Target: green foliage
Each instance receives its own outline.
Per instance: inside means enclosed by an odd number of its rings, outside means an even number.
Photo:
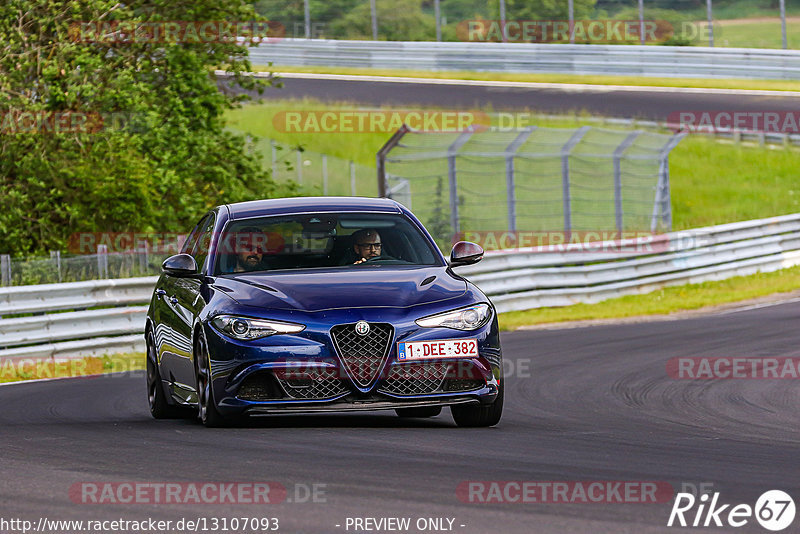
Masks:
[[[253,21],[256,17],[251,4],[243,0],[198,0],[190,3],[171,0],[130,0],[123,4],[112,0],[6,0],[0,7],[0,42],[4,43],[0,63],[0,115],[7,118],[25,112],[52,114],[77,113],[123,117],[128,125],[85,131],[15,133],[6,128],[0,134],[0,251],[20,255],[65,248],[69,234],[85,231],[185,231],[208,207],[225,202],[277,195],[277,188],[243,138],[225,130],[224,113],[243,99],[220,92],[210,69],[227,69],[244,88],[256,89],[262,84],[242,74],[250,69],[246,47],[234,41],[194,43],[188,42],[84,42],[76,39],[76,23],[102,20],[138,23],[165,21]]]
[[[408,41],[433,40],[435,36],[435,22],[433,17],[422,12],[421,0],[394,0],[390,2],[384,0],[376,2],[376,11],[379,39],[394,41]],[[343,18],[331,24],[334,33],[343,35],[347,38],[363,38],[372,35],[371,10],[368,2],[359,5],[353,9]]]
[[[561,0],[506,0],[506,20],[568,20],[568,2]],[[574,0],[574,15],[576,20],[591,18],[597,0]],[[489,0],[491,18],[499,18],[499,0]]]

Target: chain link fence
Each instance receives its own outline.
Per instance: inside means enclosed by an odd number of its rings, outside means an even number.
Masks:
[[[375,167],[358,164],[352,161],[306,150],[302,147],[298,147],[266,138],[261,138],[255,143],[256,149],[263,153],[265,164],[270,170],[274,179],[279,182],[292,180],[298,184],[303,195],[310,196],[361,196],[376,197],[378,192],[375,177]]]
[[[170,254],[150,254],[146,248],[122,252],[108,252],[107,245],[99,245],[97,254],[68,255],[52,250],[49,257],[13,258],[8,255],[0,255],[0,286],[13,286],[70,282],[99,279],[128,278],[161,274],[161,262]]]
[[[405,180],[405,197],[399,200],[414,211],[442,245],[450,242],[455,235],[465,232],[509,231],[557,232],[601,231],[662,233],[671,230],[671,212],[668,155],[685,134],[670,135],[643,131],[620,131],[584,126],[574,129],[534,127],[521,130],[470,132],[456,134],[424,133],[403,129],[393,139],[393,145],[384,147],[382,164],[387,181]],[[393,196],[390,184],[386,196]]]

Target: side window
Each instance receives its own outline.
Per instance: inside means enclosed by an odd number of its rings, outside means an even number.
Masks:
[[[184,253],[191,254],[194,247],[201,232],[202,227],[209,215],[207,213],[197,224],[189,234],[180,251],[180,253]]]
[[[198,226],[199,230],[196,243],[194,245],[190,253],[195,259],[200,270],[202,271],[204,265],[210,249],[215,220],[214,214],[210,213]]]

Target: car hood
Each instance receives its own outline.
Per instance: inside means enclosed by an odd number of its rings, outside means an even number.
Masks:
[[[314,311],[342,308],[385,307],[406,307],[446,300],[462,296],[467,290],[466,282],[443,267],[404,267],[379,265],[354,268],[341,268],[283,271],[230,275],[216,278],[213,286],[245,306],[291,310]]]

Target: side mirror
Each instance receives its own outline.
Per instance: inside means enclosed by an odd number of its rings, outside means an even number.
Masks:
[[[484,252],[483,248],[476,243],[461,241],[455,244],[451,252],[450,259],[450,264],[452,267],[473,264],[478,262],[482,259]]]
[[[169,275],[177,277],[190,277],[198,275],[198,267],[194,258],[188,254],[177,254],[166,259],[162,264],[162,268],[163,272]]]

